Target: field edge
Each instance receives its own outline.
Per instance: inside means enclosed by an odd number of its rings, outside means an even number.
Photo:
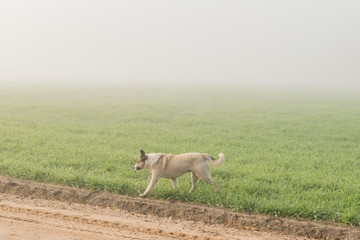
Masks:
[[[250,229],[258,231],[268,231],[311,238],[330,239],[360,239],[360,228],[350,226],[336,223],[284,218],[255,214],[250,214],[235,212],[230,210],[217,207],[210,207],[206,205],[193,203],[186,203],[178,201],[171,201],[127,196],[114,194],[103,191],[94,191],[66,186],[61,186],[50,183],[41,183],[32,181],[16,179],[11,177],[0,175],[0,191],[4,193],[14,194],[20,196],[63,201],[87,204],[105,207],[118,208],[131,212],[162,217],[169,217],[177,219],[192,221],[200,221],[209,224],[221,224],[227,227],[242,229]]]

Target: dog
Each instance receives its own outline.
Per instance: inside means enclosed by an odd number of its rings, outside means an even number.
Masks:
[[[192,184],[191,192],[197,188],[197,182],[199,178],[204,181],[210,184],[214,187],[217,193],[219,190],[217,184],[210,177],[210,170],[209,160],[213,166],[220,166],[226,161],[223,153],[218,154],[219,158],[220,159],[216,160],[208,154],[194,153],[187,153],[178,155],[158,153],[153,153],[147,154],[142,150],[140,150],[141,155],[138,159],[134,167],[137,171],[144,169],[151,171],[152,177],[148,186],[144,193],[140,194],[141,197],[145,197],[158,181],[161,178],[171,179],[174,190],[178,187],[178,183],[177,178],[188,172],[191,172]]]

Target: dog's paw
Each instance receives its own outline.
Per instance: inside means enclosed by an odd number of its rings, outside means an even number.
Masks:
[[[145,194],[141,193],[143,194],[139,194],[140,197],[145,197]]]

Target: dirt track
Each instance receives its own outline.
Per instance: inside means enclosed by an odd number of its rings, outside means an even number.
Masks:
[[[290,219],[282,219],[266,216],[243,214],[217,208],[213,208],[202,205],[146,199],[115,195],[104,192],[93,192],[82,189],[19,180],[0,176],[0,239],[304,239],[308,239],[317,237],[331,239],[360,239],[360,230],[343,225],[327,223],[309,222]]]
[[[273,234],[227,228],[217,225],[211,225],[189,221],[183,221],[133,213],[118,209],[104,208],[83,204],[74,204],[51,200],[20,198],[13,195],[5,194],[0,194],[0,239],[92,239],[275,239],[286,239],[286,237],[277,236]]]

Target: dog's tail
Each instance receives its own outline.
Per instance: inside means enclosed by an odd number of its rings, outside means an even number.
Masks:
[[[216,160],[211,156],[209,155],[208,161],[209,159],[210,161],[211,162],[213,166],[222,166],[220,165],[224,164],[225,160],[224,154],[222,153],[221,152],[218,156],[220,157],[218,158],[220,159]]]

